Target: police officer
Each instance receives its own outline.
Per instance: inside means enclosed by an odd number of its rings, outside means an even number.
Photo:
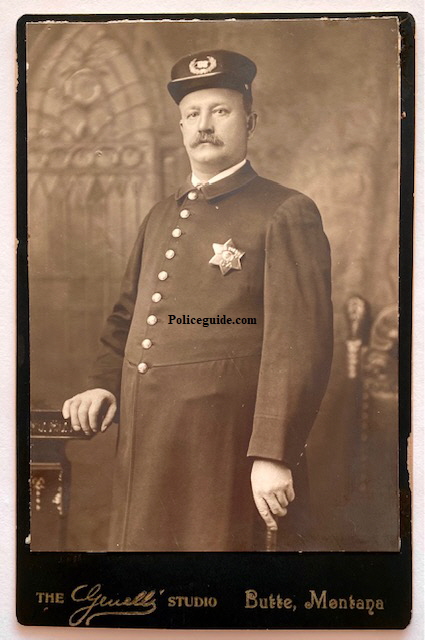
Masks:
[[[253,61],[236,52],[212,49],[187,56],[175,63],[167,89],[180,109],[180,128],[193,173],[173,195],[155,205],[144,220],[127,267],[121,293],[104,329],[90,389],[64,402],[63,416],[87,434],[105,430],[112,422],[120,404],[120,423],[115,466],[110,549],[140,551],[232,551],[260,549],[259,523],[284,532],[277,548],[292,549],[305,548],[307,527],[305,445],[328,381],[332,350],[332,316],[329,247],[316,206],[305,195],[258,176],[246,158],[248,142],[256,129],[257,116],[253,110],[251,86],[257,70]]]

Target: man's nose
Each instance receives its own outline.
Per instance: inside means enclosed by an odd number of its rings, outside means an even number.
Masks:
[[[214,128],[211,115],[209,112],[204,112],[200,114],[200,115],[198,123],[198,130],[201,132],[213,132]]]

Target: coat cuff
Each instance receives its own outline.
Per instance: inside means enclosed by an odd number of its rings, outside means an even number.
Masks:
[[[98,375],[94,374],[88,378],[88,389],[95,388],[101,388],[112,393],[115,397],[118,405],[120,398],[120,382],[117,377],[112,374],[108,375],[109,374]]]
[[[300,463],[307,445],[295,438],[291,438],[292,447],[285,439],[283,435],[282,422],[282,418],[270,416],[256,416],[254,419],[252,433],[247,453],[247,457],[251,457],[275,460],[283,463],[289,468],[294,470]]]
[[[285,458],[284,445],[282,441],[282,420],[275,417],[262,416],[260,417],[254,417],[253,428],[247,454],[248,457],[265,458],[287,463]]]

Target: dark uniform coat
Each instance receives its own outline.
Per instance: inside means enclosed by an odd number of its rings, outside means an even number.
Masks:
[[[332,318],[329,247],[316,205],[304,195],[258,176],[248,163],[231,176],[197,190],[188,181],[175,195],[155,205],[142,224],[124,279],[121,294],[107,322],[91,384],[121,395],[119,432],[114,473],[111,549],[149,551],[214,551],[262,549],[263,538],[256,539],[259,522],[249,485],[253,457],[283,461],[293,470],[296,499],[281,522],[283,534],[281,548],[304,548],[304,448],[327,384],[332,352]],[[215,255],[213,244],[223,245],[229,240],[242,255],[225,275],[210,259]]]

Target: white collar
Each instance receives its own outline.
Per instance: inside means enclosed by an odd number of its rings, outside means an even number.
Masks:
[[[240,162],[229,168],[217,174],[204,183],[199,179],[197,177],[194,173],[192,173],[191,180],[193,186],[196,187],[202,184],[211,184],[223,179],[233,174],[239,169],[246,164],[246,158]]]

